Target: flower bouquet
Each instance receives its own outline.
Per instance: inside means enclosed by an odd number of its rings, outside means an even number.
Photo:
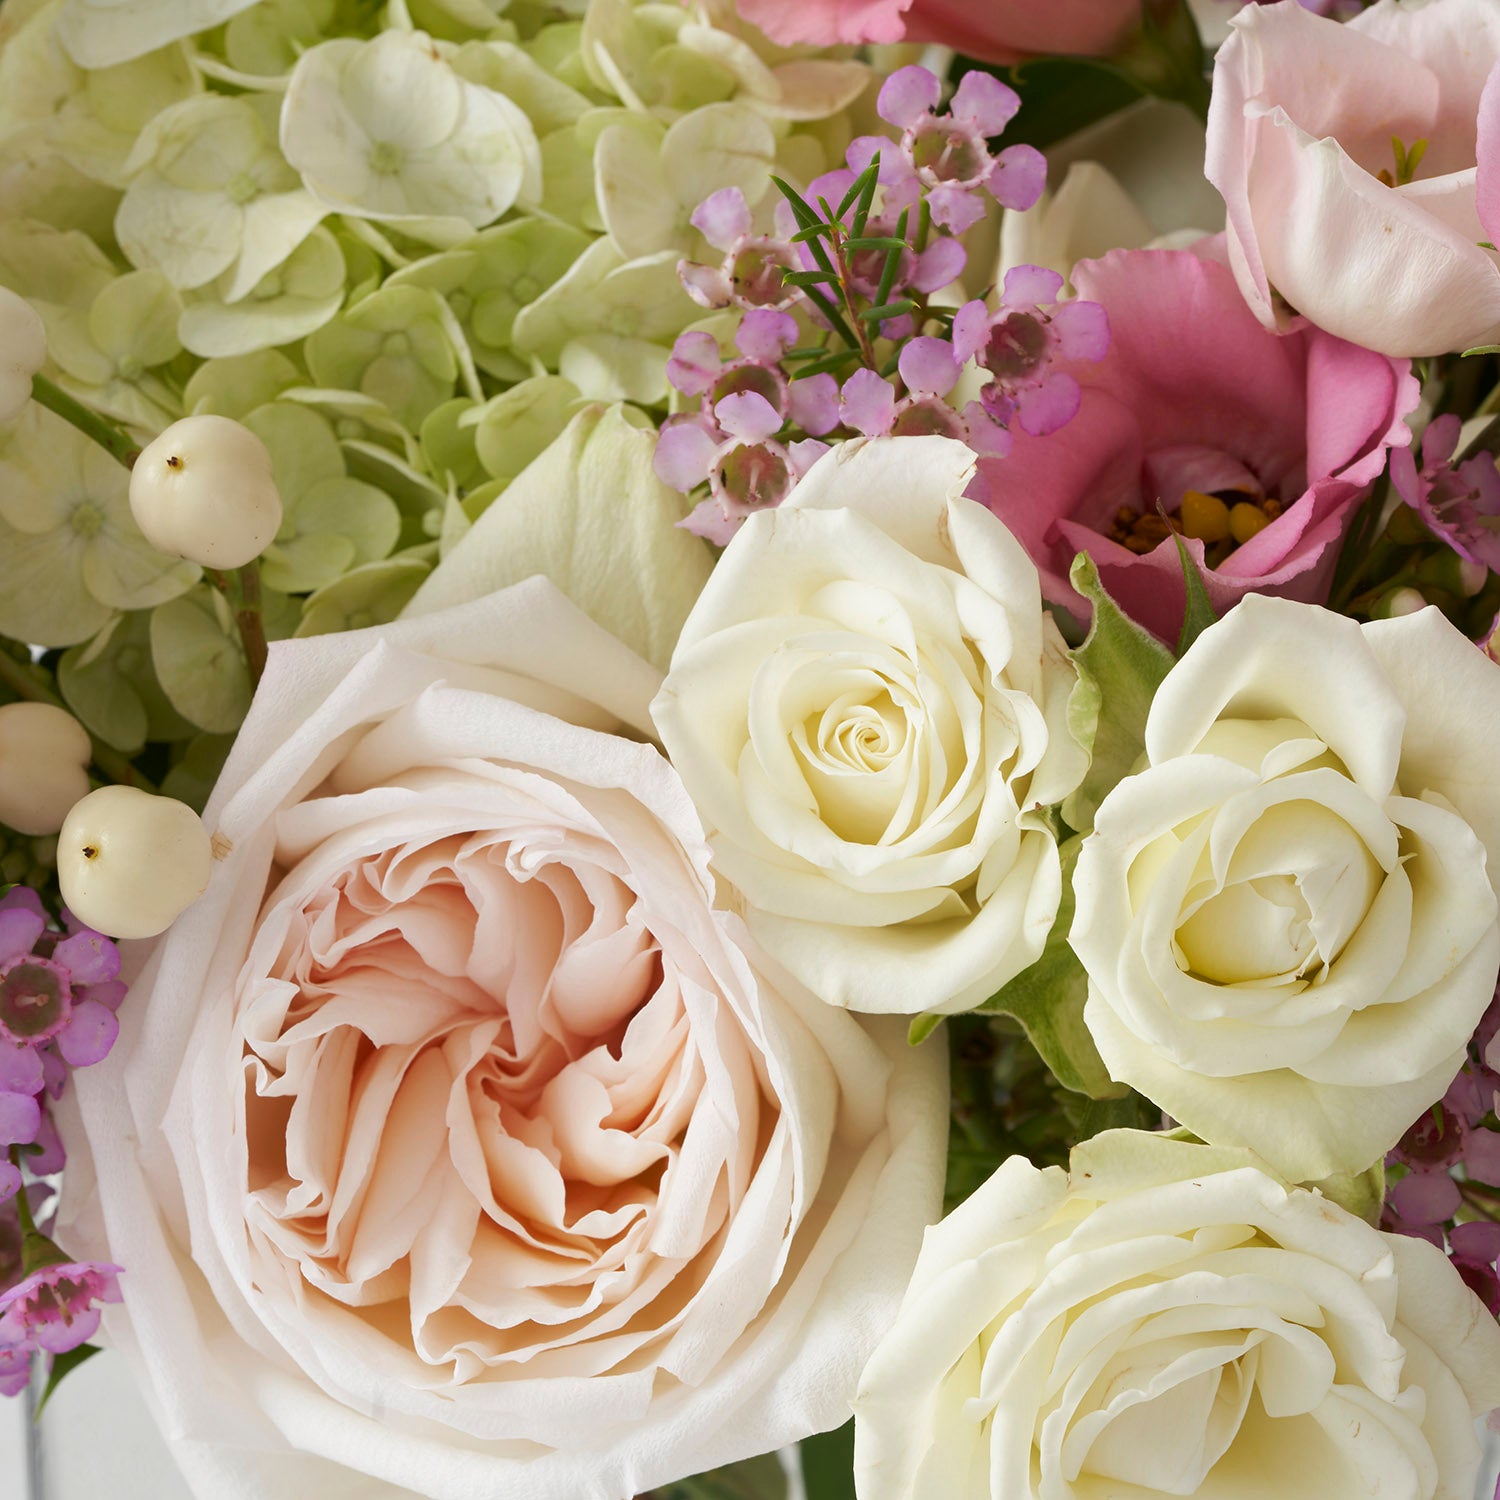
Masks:
[[[1489,1500],[1485,1417],[1500,1405],[1500,665],[1500,0],[1052,0],[5,0],[0,35],[0,1389],[37,1409],[100,1346],[113,1351],[196,1500],[936,1500]]]

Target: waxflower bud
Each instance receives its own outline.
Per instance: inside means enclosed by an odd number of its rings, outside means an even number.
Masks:
[[[259,556],[275,537],[282,521],[282,503],[274,478],[271,456],[262,441],[247,426],[220,415],[202,414],[176,421],[142,451],[132,470],[129,491],[131,510],[143,534],[158,551],[216,569],[237,569]]]
[[[42,320],[30,303],[5,287],[0,286],[0,422],[10,422],[20,415],[31,398],[32,378],[43,368],[47,353],[46,336]]]
[[[59,882],[66,905],[80,921],[102,933],[121,939],[152,937],[165,930],[205,889],[213,863],[209,837],[199,817],[181,801],[113,784],[90,793],[71,810],[60,833],[57,860]]]
[[[88,766],[93,754],[88,734],[74,717],[62,709],[45,703],[19,702],[0,706],[0,822],[16,832],[32,836],[57,834],[71,808],[89,792]]]

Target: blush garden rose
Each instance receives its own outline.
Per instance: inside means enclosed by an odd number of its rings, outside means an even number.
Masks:
[[[852,1009],[905,1013],[962,1011],[983,1001],[1039,956],[1058,909],[1062,878],[1056,841],[1042,810],[1071,792],[1087,764],[1065,726],[1066,700],[1076,678],[1056,628],[1042,610],[1037,570],[1005,527],[963,494],[975,457],[964,445],[942,438],[897,438],[842,445],[819,462],[780,509],[752,516],[727,548],[684,628],[653,714],[667,749],[706,823],[719,874],[738,890],[748,926],[769,953],[825,1001]]]
[[[1159,688],[1146,723],[1146,765],[1107,795],[1077,861],[1072,945],[1090,975],[1085,1019],[1108,1068],[1206,1141],[1252,1148],[1294,1182],[1365,1170],[1448,1088],[1494,990],[1500,942],[1492,884],[1500,855],[1500,797],[1492,762],[1500,720],[1500,673],[1434,609],[1364,626],[1312,606],[1252,595],[1200,636]]]
[[[1278,1182],[1248,1154],[1116,1130],[1074,1149],[1068,1173],[1012,1157],[963,1205],[928,1234],[902,1311],[865,1370],[856,1404],[856,1479],[861,1500],[940,1496],[977,1500],[1098,1500],[1118,1496],[1275,1496],[1282,1500],[1384,1495],[1469,1500],[1481,1461],[1473,1420],[1500,1401],[1500,1329],[1439,1250],[1424,1242],[1378,1231],[1315,1192]]]
[[[85,1143],[96,1188],[78,1231],[102,1215],[111,1249],[127,1267],[125,1319],[110,1331],[134,1362],[196,1493],[234,1500],[277,1494],[615,1500],[842,1422],[861,1361],[890,1318],[942,1190],[945,1115],[941,1059],[908,1048],[898,1024],[836,1014],[790,983],[770,983],[738,917],[714,909],[708,850],[679,780],[643,734],[659,675],[537,578],[474,603],[397,625],[279,645],[206,817],[220,857],[207,893],[162,941],[132,995],[115,1067],[82,1097],[70,1176],[82,1180]]]

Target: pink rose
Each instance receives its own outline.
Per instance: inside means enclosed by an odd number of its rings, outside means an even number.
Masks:
[[[1500,0],[1450,0],[1420,5],[1383,0],[1344,25],[1313,14],[1293,0],[1244,7],[1217,58],[1209,121],[1206,173],[1227,201],[1229,257],[1246,298],[1264,325],[1290,327],[1298,313],[1333,334],[1390,355],[1416,357],[1464,349],[1500,338],[1500,260],[1480,242],[1495,242],[1500,228],[1500,145],[1500,86],[1485,87],[1500,56]]]
[[[860,42],[937,41],[969,56],[997,62],[1012,62],[1030,54],[1110,55],[1121,46],[1139,20],[1142,0],[991,0],[738,0],[739,13],[781,44],[811,43],[819,46]]]
[[[1323,597],[1349,511],[1385,466],[1388,447],[1411,441],[1402,419],[1417,405],[1418,388],[1407,365],[1353,346],[1312,327],[1282,337],[1264,330],[1248,310],[1226,266],[1189,251],[1117,251],[1074,268],[1077,295],[1106,307],[1112,339],[1104,359],[1072,368],[1083,390],[1079,415],[1057,436],[1036,439],[1017,429],[1009,456],[983,459],[972,495],[987,504],[1025,545],[1041,571],[1046,597],[1075,610],[1082,604],[1066,580],[1073,556],[1085,550],[1097,561],[1105,587],[1131,615],[1168,640],[1179,630],[1186,598],[1178,549],[1156,514],[1158,504],[1175,516],[1188,492],[1227,496],[1226,505],[1253,504],[1270,522],[1247,542],[1186,540],[1220,614],[1252,589],[1315,602]]]
[[[125,1316],[108,1329],[135,1365],[197,1495],[219,1500],[322,1496],[615,1500],[843,1422],[863,1359],[895,1311],[925,1225],[940,1210],[946,1119],[941,1049],[909,1049],[902,1023],[863,1023],[768,975],[739,918],[715,907],[707,843],[678,776],[645,737],[660,675],[538,579],[476,601],[394,626],[279,645],[206,816],[222,855],[207,892],[160,943],[133,995],[117,1052],[82,1098],[69,1182],[96,1179],[69,1244],[97,1228],[124,1266]]]

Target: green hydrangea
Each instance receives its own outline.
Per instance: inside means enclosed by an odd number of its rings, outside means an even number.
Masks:
[[[285,525],[261,563],[273,634],[316,633],[392,618],[461,543],[468,562],[496,527],[474,525],[596,403],[627,403],[648,426],[668,410],[667,359],[676,336],[703,318],[676,278],[678,260],[710,254],[689,217],[709,192],[735,185],[768,218],[775,172],[803,182],[836,164],[869,115],[871,71],[851,55],[778,48],[738,20],[732,0],[260,0],[8,0],[0,19],[0,281],[33,301],[48,328],[49,378],[144,441],[180,415],[211,410],[248,422],[271,447],[285,506]],[[35,414],[0,439],[0,635],[65,650],[53,666],[84,721],[122,749],[171,742],[183,785],[198,785],[248,700],[243,650],[221,599],[190,567],[153,554],[129,519],[124,471],[50,416]],[[45,485],[36,464],[45,444],[55,447]]]

